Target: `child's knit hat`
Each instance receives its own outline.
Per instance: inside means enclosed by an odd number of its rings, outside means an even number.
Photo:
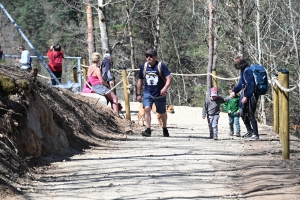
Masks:
[[[218,96],[218,89],[216,87],[212,87],[210,90],[210,96]]]

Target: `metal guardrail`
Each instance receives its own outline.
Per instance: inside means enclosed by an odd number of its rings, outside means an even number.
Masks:
[[[77,59],[77,67],[78,79],[78,83],[80,86],[80,92],[82,89],[82,78],[81,61],[82,57],[75,57],[69,56],[65,56],[64,59]],[[8,58],[18,58],[22,57],[20,55],[6,54],[5,55],[5,59]],[[34,59],[39,58],[38,56],[29,56]],[[44,59],[48,59],[48,56],[40,56],[43,57]]]

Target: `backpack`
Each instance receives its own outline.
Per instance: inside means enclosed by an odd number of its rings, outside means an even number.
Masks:
[[[31,66],[32,62],[32,58],[30,57],[28,65],[31,67],[33,66]]]
[[[256,92],[260,95],[265,95],[268,89],[268,82],[267,73],[264,67],[258,64],[252,64],[249,68],[250,69],[253,71],[253,74],[255,82],[255,92]],[[244,74],[246,70],[248,70],[249,69],[247,67],[244,72]],[[247,85],[247,83],[245,77],[244,79]]]
[[[158,65],[157,68],[158,66],[159,75],[158,76],[162,77],[162,78],[164,81],[165,83],[165,79],[162,75],[161,70],[161,62],[159,61]],[[148,62],[145,62],[143,71],[143,75],[145,78],[146,74],[146,70],[148,65]]]
[[[61,53],[59,52],[55,52],[54,56],[52,57],[54,58],[53,63],[53,67],[61,67],[62,65],[62,61],[63,57]]]

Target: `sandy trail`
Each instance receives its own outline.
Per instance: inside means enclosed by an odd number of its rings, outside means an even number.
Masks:
[[[162,131],[158,128],[156,117],[152,114],[152,119],[154,126],[153,137],[145,138],[139,135],[129,136],[127,141],[109,141],[101,147],[93,147],[82,154],[76,155],[64,162],[53,163],[51,169],[39,175],[38,180],[32,185],[22,188],[26,199],[65,199],[180,199],[300,199],[299,188],[299,165],[293,165],[299,156],[292,155],[290,161],[282,161],[281,156],[280,142],[272,132],[270,127],[260,125],[261,141],[250,141],[228,136],[227,115],[222,112],[219,125],[219,140],[215,141],[208,138],[209,134],[206,121],[201,118],[201,108],[181,107],[175,107],[175,114],[168,116],[170,138],[162,137]],[[137,121],[138,102],[130,105],[132,113],[132,120]],[[245,129],[240,120],[243,133]],[[297,139],[293,138],[297,143]]]

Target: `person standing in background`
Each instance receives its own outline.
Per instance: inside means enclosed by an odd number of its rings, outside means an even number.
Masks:
[[[20,63],[20,67],[23,71],[24,70],[30,71],[31,69],[31,63],[30,52],[28,50],[27,51],[23,45],[20,45],[18,48],[18,50],[21,54],[21,58],[16,58],[16,60],[15,61]]]
[[[104,54],[104,59],[102,61],[101,65],[98,67],[101,67],[102,75],[103,79],[108,83],[109,83],[110,87],[113,87],[115,84],[114,77],[112,73],[111,72],[111,62],[112,58],[111,54],[107,53]]]
[[[62,50],[61,51],[61,46],[58,44],[55,45],[50,47],[50,48],[47,53],[47,55],[49,59],[49,67],[50,69],[60,82],[61,82],[62,70],[62,61],[64,57],[64,54]],[[51,78],[52,85],[57,85],[57,84],[54,78]]]

